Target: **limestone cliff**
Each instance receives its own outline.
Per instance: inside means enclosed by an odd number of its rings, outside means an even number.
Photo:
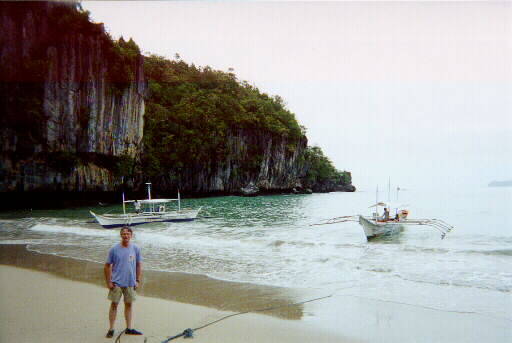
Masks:
[[[1,2],[0,7],[0,80],[1,94],[0,191],[67,190],[71,191],[94,190],[113,190],[119,185],[120,177],[115,176],[107,165],[117,163],[118,158],[136,159],[142,148],[144,101],[145,87],[141,54],[120,59],[113,42],[104,32],[103,25],[90,23],[87,16],[76,3],[32,2]]]
[[[280,107],[282,99],[260,94],[246,83],[242,85],[229,73],[216,73],[209,68],[199,69],[182,61],[172,62],[156,59],[154,76],[146,66],[137,46],[132,40],[113,41],[102,25],[91,23],[87,13],[75,2],[0,2],[0,196],[11,201],[14,194],[23,206],[35,196],[47,202],[46,195],[60,190],[63,197],[98,200],[115,196],[124,181],[123,188],[134,191],[143,191],[145,181],[153,181],[155,192],[172,193],[179,187],[185,194],[233,194],[252,183],[263,192],[301,191],[307,188],[317,191],[352,190],[352,188],[339,188],[340,183],[330,176],[335,170],[326,158],[329,168],[334,169],[322,177],[310,171],[324,169],[325,165],[308,163],[307,139],[292,115]],[[350,174],[340,186],[350,186]],[[165,131],[163,126],[174,127],[174,131]],[[148,89],[152,82],[155,86],[151,93]],[[143,136],[154,138],[145,142]]]
[[[304,152],[307,145],[307,140],[305,136],[291,146],[286,138],[273,135],[263,130],[239,129],[229,131],[226,136],[226,157],[221,160],[212,158],[196,166],[189,166],[181,172],[172,172],[166,177],[154,180],[162,191],[179,188],[190,193],[240,193],[241,188],[251,183],[258,187],[262,192],[276,192],[302,188],[301,180],[305,174]]]

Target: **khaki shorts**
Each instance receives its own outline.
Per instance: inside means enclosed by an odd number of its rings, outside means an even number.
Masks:
[[[136,292],[134,288],[135,287],[120,287],[116,286],[108,292],[108,299],[114,303],[119,303],[122,295],[123,297],[124,295],[124,302],[127,303],[131,303],[136,300]]]

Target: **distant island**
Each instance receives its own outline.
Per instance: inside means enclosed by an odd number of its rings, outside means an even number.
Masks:
[[[512,187],[512,180],[506,180],[502,181],[492,181],[487,185],[490,187]]]

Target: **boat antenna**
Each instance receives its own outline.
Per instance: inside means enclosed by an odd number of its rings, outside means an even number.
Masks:
[[[126,214],[125,203],[125,197],[124,192],[123,190],[122,195],[123,211],[124,216]]]
[[[178,187],[178,212],[181,211],[180,200],[180,192]]]
[[[391,185],[390,176],[388,179],[388,211],[389,209],[389,205],[391,202]]]
[[[378,192],[378,184],[376,187],[376,207],[375,205],[376,218],[380,217],[379,216],[378,208],[379,206],[379,202],[378,197],[379,199]]]
[[[148,200],[151,200],[151,182],[147,182],[146,184],[148,188]]]
[[[122,193],[123,212],[124,216],[126,213],[125,207],[125,203],[124,186],[124,176],[121,176]]]

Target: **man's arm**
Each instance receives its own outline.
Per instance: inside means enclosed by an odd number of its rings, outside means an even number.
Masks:
[[[111,280],[111,272],[112,274],[111,268],[111,264],[106,263],[104,267],[104,273],[105,279],[107,286],[109,289],[113,289],[114,287],[114,286]]]
[[[138,287],[141,280],[142,272],[142,266],[141,262],[137,262],[136,265],[136,287]]]

